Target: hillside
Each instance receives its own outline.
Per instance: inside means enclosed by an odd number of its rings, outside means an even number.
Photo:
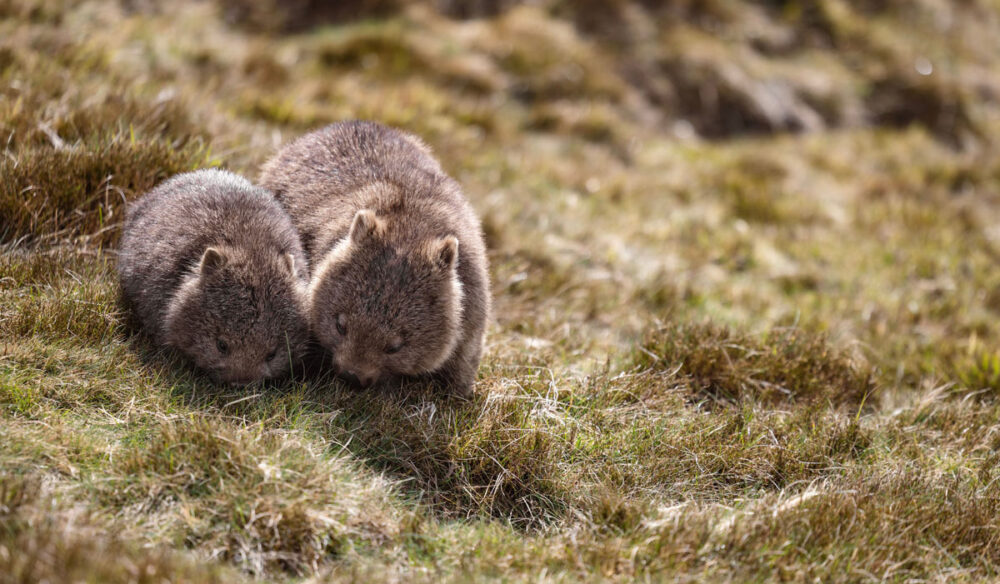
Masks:
[[[0,582],[485,581],[984,581],[1000,574],[1000,1],[994,0],[669,0],[290,1],[0,0],[0,574]],[[280,144],[321,125],[348,118],[374,119],[425,138],[482,217],[488,243],[495,307],[475,398],[469,403],[416,386],[397,393],[362,394],[328,378],[302,378],[247,389],[221,388],[127,329],[113,269],[124,204],[172,174],[203,167],[223,167],[252,177]]]

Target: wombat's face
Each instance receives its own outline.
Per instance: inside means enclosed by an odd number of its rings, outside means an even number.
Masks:
[[[205,253],[197,270],[184,284],[168,308],[167,323],[167,342],[192,359],[197,366],[209,372],[217,382],[243,384],[284,375],[301,356],[308,340],[308,324],[304,314],[304,285],[296,278],[293,256],[247,257],[239,251],[210,247]]]
[[[309,295],[309,315],[315,337],[331,352],[337,371],[364,387],[391,376],[412,376],[430,372],[440,367],[452,352],[458,335],[462,297],[461,286],[456,271],[458,256],[458,240],[452,236],[426,241],[415,250],[399,251],[385,241],[385,223],[368,210],[362,210],[355,217],[349,236],[330,252],[316,269]]]

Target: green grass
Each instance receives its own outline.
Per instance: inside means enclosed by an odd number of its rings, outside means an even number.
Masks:
[[[0,0],[0,582],[472,581],[983,581],[1000,577],[999,456],[1000,318],[1000,153],[996,145],[1000,6],[991,0],[960,2],[628,2],[343,3],[310,15],[317,3],[184,2],[155,8],[142,3]],[[133,334],[114,276],[115,246],[125,203],[175,172],[220,165],[251,177],[278,145],[321,124],[352,117],[377,119],[424,136],[484,219],[496,305],[474,399],[457,401],[420,386],[364,395],[327,378],[305,376],[244,389],[217,387],[174,355]]]

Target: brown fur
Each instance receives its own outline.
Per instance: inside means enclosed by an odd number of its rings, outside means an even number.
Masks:
[[[354,121],[330,125],[286,145],[262,169],[261,184],[274,191],[296,224],[313,267],[308,303],[310,320],[317,338],[331,353],[339,372],[365,386],[397,377],[430,376],[462,395],[472,391],[479,363],[490,305],[486,254],[480,222],[456,182],[446,175],[419,138],[372,122]]]
[[[176,348],[220,382],[243,383],[283,375],[302,355],[308,340],[308,322],[305,315],[305,299],[307,266],[298,236],[288,216],[269,192],[232,173],[216,170],[203,170],[174,176],[129,206],[119,252],[118,269],[123,297],[142,326],[158,344]]]

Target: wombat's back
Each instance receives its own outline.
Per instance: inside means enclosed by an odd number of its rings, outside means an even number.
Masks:
[[[370,183],[381,181],[399,184],[411,184],[427,178],[415,179],[416,175],[436,175],[444,173],[427,146],[415,136],[372,122],[355,120],[332,124],[305,135],[284,146],[262,169],[260,183],[282,201],[289,193],[295,197],[296,203],[307,204],[323,203],[330,196],[345,196]]]
[[[427,146],[417,137],[377,123],[357,120],[332,124],[298,138],[285,146],[263,166],[259,183],[274,193],[291,216],[300,233],[307,256],[311,258],[321,255],[334,242],[344,236],[356,211],[366,206],[375,207],[379,205],[358,195],[376,183],[395,185],[405,190],[409,204],[419,200],[441,201],[474,217],[458,187],[443,171]]]
[[[186,275],[190,274],[207,248],[218,245],[247,250],[250,254],[271,255],[276,252],[292,254],[296,258],[300,275],[307,273],[303,252],[293,225],[280,206],[267,191],[232,173],[211,168],[178,175],[159,185],[130,206],[127,213],[119,250],[118,269],[123,296],[141,325],[162,343],[166,307],[181,285]]]

